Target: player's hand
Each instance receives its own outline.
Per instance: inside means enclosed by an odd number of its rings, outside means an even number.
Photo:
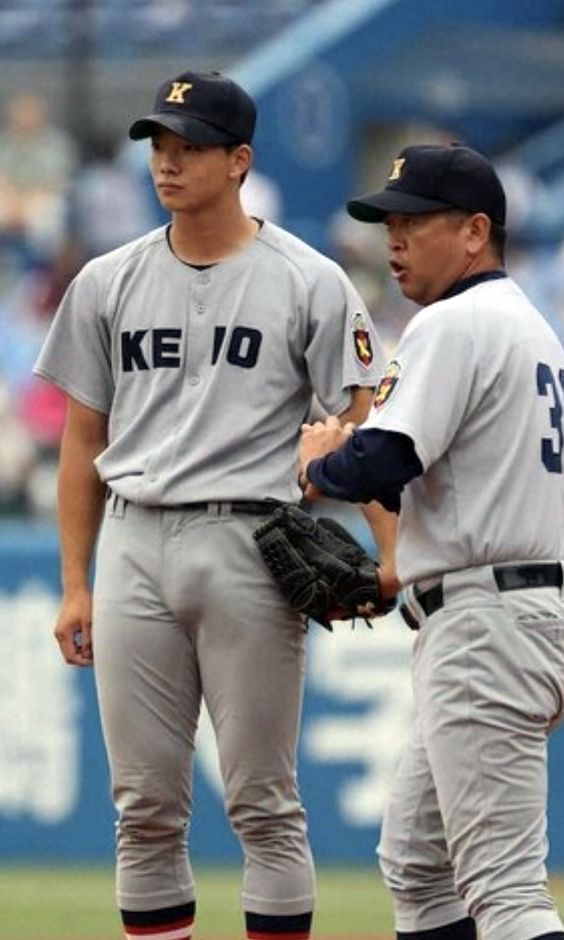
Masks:
[[[92,601],[90,591],[82,590],[69,595],[64,596],[54,632],[63,657],[68,664],[79,666],[91,666],[93,661],[92,646]]]
[[[342,426],[338,418],[330,415],[325,422],[318,421],[313,424],[303,424],[299,458],[300,464],[300,480],[304,489],[305,497],[312,500],[322,495],[307,479],[306,470],[310,460],[321,457],[339,448],[352,436],[355,426],[351,421]]]
[[[390,599],[396,596],[402,590],[402,585],[397,576],[395,565],[386,561],[382,561],[378,570],[379,579],[383,599]]]

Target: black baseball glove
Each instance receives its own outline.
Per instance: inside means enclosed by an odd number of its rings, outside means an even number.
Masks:
[[[384,600],[381,593],[377,565],[346,529],[333,519],[324,517],[314,519],[296,505],[281,505],[253,533],[263,558],[283,595],[292,607],[332,631],[331,620],[353,619],[361,615],[365,619],[386,614],[395,606],[395,600]]]

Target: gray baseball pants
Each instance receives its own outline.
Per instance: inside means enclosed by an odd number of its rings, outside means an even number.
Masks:
[[[285,604],[261,561],[251,533],[260,517],[230,513],[228,504],[210,504],[208,510],[142,508],[112,496],[108,504],[98,544],[94,596],[93,635],[95,674],[102,724],[110,766],[113,796],[119,817],[117,828],[117,901],[120,908],[135,911],[159,910],[195,900],[195,885],[187,849],[192,803],[194,744],[202,696],[207,706],[216,736],[228,817],[244,851],[243,907],[259,914],[298,914],[313,910],[314,877],[305,816],[296,784],[296,756],[305,669],[305,637],[302,619]]]
[[[461,572],[451,572],[443,577],[444,606],[427,619],[411,596],[411,610],[422,619],[416,639],[412,667],[416,718],[385,816],[379,848],[380,866],[394,898],[397,929],[405,932],[427,930],[473,916],[483,940],[525,940],[564,928],[547,889],[546,855],[547,737],[562,719],[564,704],[564,605],[560,588],[543,588],[498,592],[490,565]]]

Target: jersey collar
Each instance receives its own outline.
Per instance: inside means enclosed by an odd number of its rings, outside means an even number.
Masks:
[[[505,278],[509,275],[503,270],[495,270],[478,273],[462,279],[456,282],[444,293],[437,300],[443,300],[455,296],[480,283],[492,280]]]

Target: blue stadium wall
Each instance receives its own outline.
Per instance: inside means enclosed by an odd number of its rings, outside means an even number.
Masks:
[[[50,526],[4,525],[0,533],[0,864],[19,862],[109,862],[114,855],[114,814],[109,795],[109,779],[96,707],[92,671],[66,667],[61,660],[52,634],[59,598],[57,537]],[[332,635],[313,624],[309,633],[309,661],[300,755],[300,775],[315,855],[321,863],[372,864],[384,803],[391,787],[394,768],[412,718],[408,663],[413,635],[392,615],[376,630],[339,624]],[[196,863],[237,863],[241,851],[226,822],[213,738],[204,716],[197,750],[195,814],[190,841]],[[554,736],[550,753],[551,792],[549,818],[552,843],[549,861],[553,869],[564,870],[564,810],[561,787],[564,771],[564,734]],[[364,523],[353,518],[348,520],[360,540],[365,540]]]

